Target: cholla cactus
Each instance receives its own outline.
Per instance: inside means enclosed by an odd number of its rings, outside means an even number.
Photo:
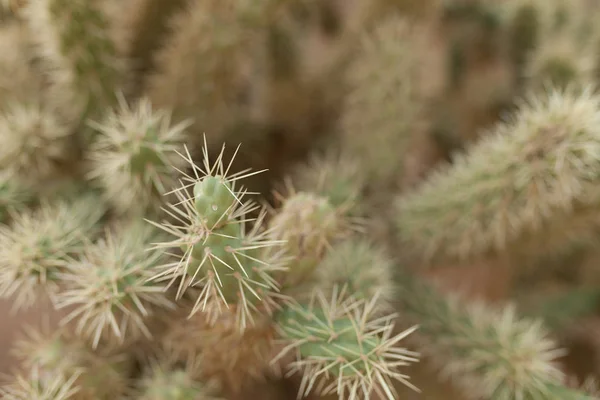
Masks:
[[[38,297],[41,288],[49,294],[55,294],[58,287],[58,273],[65,269],[83,249],[86,237],[93,233],[96,224],[103,214],[102,206],[94,197],[86,196],[74,202],[61,201],[51,204],[42,204],[38,210],[21,212],[12,216],[11,226],[1,226],[0,231],[0,296],[4,298],[13,298],[15,309],[32,306]]]
[[[98,1],[78,0],[37,0],[28,2],[22,12],[33,34],[39,53],[42,57],[54,85],[52,92],[53,100],[64,116],[78,123],[81,118],[115,103],[115,93],[120,87],[124,65],[118,55],[109,35],[110,21],[106,18]]]
[[[189,286],[200,286],[201,289],[191,313],[201,310],[207,313],[213,321],[228,309],[234,308],[237,315],[237,326],[242,331],[254,321],[253,313],[269,312],[269,300],[278,290],[278,285],[272,276],[274,272],[281,270],[276,252],[264,258],[261,253],[282,243],[270,239],[269,232],[261,225],[265,215],[262,211],[254,221],[254,227],[247,232],[246,224],[253,221],[249,214],[258,208],[250,201],[243,201],[246,190],[236,188],[236,182],[254,173],[229,173],[231,164],[226,167],[223,162],[224,147],[212,166],[209,160],[206,143],[204,149],[204,170],[194,164],[188,153],[186,160],[193,169],[194,176],[186,175],[181,187],[175,191],[178,201],[165,209],[180,225],[167,222],[154,224],[176,238],[174,240],[157,244],[156,249],[178,248],[185,252],[173,262],[164,264],[164,270],[154,277],[158,280],[170,280],[169,286],[179,279],[177,298],[181,297]],[[193,187],[193,193],[189,193],[189,187]]]
[[[41,372],[36,366],[27,374],[19,374],[15,376],[13,381],[0,389],[0,393],[4,399],[9,400],[77,400],[77,396],[79,389],[74,383],[78,377],[79,373],[67,376],[52,371],[46,372]]]
[[[600,132],[597,128],[600,119],[598,95],[590,91],[551,90],[548,94],[534,95],[522,102],[514,117],[498,126],[464,155],[458,156],[453,165],[439,170],[416,192],[400,197],[398,205],[398,227],[403,236],[430,257],[440,256],[466,258],[504,249],[531,251],[557,250],[567,245],[570,238],[581,240],[596,226],[594,213],[597,197],[600,145]]]
[[[63,321],[77,320],[76,329],[77,333],[92,340],[93,347],[97,347],[101,338],[107,340],[111,338],[122,344],[126,338],[152,337],[145,320],[152,313],[153,309],[171,309],[175,307],[163,292],[163,286],[148,281],[154,276],[163,256],[161,252],[155,250],[151,252],[145,251],[157,234],[150,225],[135,223],[133,225],[121,227],[116,232],[106,231],[105,237],[93,244],[88,244],[82,249],[80,259],[69,263],[56,277],[64,287],[56,296],[56,305],[59,309],[67,307],[72,310]]]
[[[410,336],[420,342],[420,347],[440,369],[443,376],[447,376],[463,386],[466,398],[507,400],[514,399],[592,399],[582,393],[562,386],[564,377],[558,365],[558,358],[564,355],[564,350],[559,349],[539,322],[525,319],[518,319],[513,308],[508,307],[498,311],[477,303],[464,304],[455,296],[443,296],[432,286],[421,281],[399,268],[398,287],[398,297],[400,301],[400,312],[407,322],[419,321],[419,334]]]
[[[463,302],[393,261],[432,258],[447,262],[508,252],[508,258],[560,249],[572,250],[571,240],[597,239],[600,165],[600,97],[587,85],[599,63],[588,57],[599,43],[595,23],[599,7],[584,0],[510,0],[502,4],[488,0],[421,1],[429,10],[416,26],[399,15],[418,2],[403,0],[376,0],[369,2],[249,0],[16,0],[10,12],[0,11],[0,246],[0,297],[12,300],[15,310],[24,309],[48,294],[54,309],[64,314],[59,331],[33,331],[13,349],[22,370],[0,392],[8,399],[81,400],[122,398],[190,400],[245,397],[252,386],[299,375],[298,398],[316,394],[358,400],[403,398],[402,390],[418,390],[409,379],[421,351],[465,389],[462,398],[505,400],[585,399],[556,364],[562,353],[538,322],[518,318],[511,307],[495,311],[477,302]],[[238,182],[259,172],[239,171],[240,159],[225,162],[225,147],[214,159],[208,147],[238,140],[251,145],[246,154],[277,175],[291,172],[284,196],[276,192],[269,206],[261,207]],[[491,122],[520,88],[539,89],[543,81],[560,87],[522,100],[516,113],[422,183],[415,181],[451,150],[434,144],[440,126],[457,138],[474,138],[477,127]],[[548,318],[541,306],[528,312],[545,318],[552,329],[593,311],[597,288],[581,294],[568,287],[578,304]],[[545,72],[561,56],[573,87]],[[294,141],[293,157],[316,154],[305,166],[285,171]],[[400,243],[391,225],[396,222],[406,243]],[[198,132],[207,133],[201,155]],[[539,303],[556,307],[546,293]],[[401,188],[398,208],[389,206]],[[424,399],[431,397],[430,387],[422,387]],[[582,267],[576,279],[585,279]]]
[[[269,224],[271,238],[285,243],[286,254],[293,258],[288,271],[285,272],[285,288],[292,288],[310,276],[320,262],[333,241],[348,233],[350,227],[344,215],[343,210],[332,206],[326,197],[317,196],[309,192],[302,192],[296,193],[292,192],[287,198],[283,199],[283,206],[272,219]]]
[[[28,329],[26,338],[22,339],[16,343],[13,352],[24,368],[29,369],[36,369],[44,374],[57,374],[76,377],[74,383],[78,390],[76,399],[107,399],[112,398],[116,395],[125,393],[127,388],[126,372],[124,360],[111,354],[107,351],[95,352],[82,341],[63,330],[52,332],[48,330],[40,331]]]
[[[293,304],[277,317],[281,334],[289,343],[280,354],[281,357],[291,350],[296,350],[296,360],[290,364],[292,372],[301,372],[303,377],[299,395],[306,395],[313,390],[323,395],[336,393],[340,398],[353,400],[368,397],[375,392],[380,398],[392,400],[396,398],[392,380],[397,380],[418,390],[408,380],[408,376],[395,371],[399,367],[406,366],[417,361],[418,354],[403,348],[397,347],[398,342],[415,330],[415,327],[393,336],[393,315],[378,319],[374,318],[377,299],[377,295],[367,302],[347,297],[335,287],[329,300],[323,292],[317,291],[314,298],[307,304]]]
[[[73,143],[71,132],[49,108],[38,102],[30,103],[11,103],[0,117],[0,168],[9,169],[28,179],[36,181],[46,179],[57,173],[61,164],[67,160]]]
[[[119,109],[113,111],[100,123],[90,123],[99,133],[92,145],[88,156],[93,163],[93,167],[88,176],[99,181],[109,202],[121,213],[136,211],[141,212],[158,209],[163,195],[176,186],[175,172],[186,165],[183,159],[177,152],[182,151],[185,134],[185,129],[190,125],[189,120],[172,126],[169,112],[154,109],[148,99],[144,98],[131,108],[122,95],[119,95]]]
[[[370,179],[385,180],[394,176],[399,177],[404,158],[400,155],[407,150],[411,135],[420,116],[422,104],[419,88],[420,58],[420,50],[417,45],[415,28],[406,21],[394,16],[377,26],[373,32],[362,39],[360,51],[349,70],[347,79],[349,87],[340,127],[343,136],[341,146],[360,160],[362,168]]]
[[[158,72],[148,78],[146,94],[155,106],[172,108],[176,120],[192,117],[201,132],[210,132],[211,137],[224,136],[226,128],[240,116],[242,103],[239,99],[244,97],[249,86],[247,68],[252,68],[257,49],[254,45],[256,34],[244,18],[253,7],[263,7],[255,4],[248,8],[240,1],[207,0],[209,1],[188,2],[185,9],[174,16],[171,23],[172,35],[167,44],[157,53],[155,62]]]
[[[594,83],[597,59],[594,55],[600,37],[595,26],[598,16],[599,9],[585,1],[573,1],[567,8],[567,3],[561,0],[546,2],[533,2],[539,23],[539,33],[537,42],[529,55],[524,71],[530,86],[539,87],[544,84],[548,85],[563,86],[576,84],[582,87]]]

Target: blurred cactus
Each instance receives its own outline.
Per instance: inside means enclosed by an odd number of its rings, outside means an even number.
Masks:
[[[68,376],[64,376],[57,372],[40,372],[38,368],[34,367],[29,374],[19,374],[15,377],[13,382],[0,389],[0,393],[6,400],[44,400],[48,399],[59,400],[76,400],[79,389],[74,385],[74,381],[78,378],[79,373]]]
[[[60,278],[56,275],[67,267],[82,250],[86,239],[92,232],[103,213],[102,207],[91,197],[85,197],[72,202],[61,201],[55,204],[43,204],[39,209],[30,212],[26,211],[15,215],[12,219],[10,226],[2,226],[0,232],[0,250],[2,265],[0,272],[0,295],[5,298],[14,298],[14,306],[18,308],[33,306],[42,288],[47,294],[55,294]]]
[[[16,356],[25,368],[33,369],[37,368],[42,374],[57,374],[76,377],[74,384],[78,391],[77,398],[86,398],[107,399],[126,392],[127,386],[127,381],[123,375],[126,371],[122,360],[105,351],[96,353],[83,342],[61,330],[54,332],[44,331],[40,332],[30,329],[27,333],[27,338],[16,343],[14,350]]]
[[[26,187],[23,184],[13,173],[4,172],[0,172],[0,222],[4,222],[10,211],[22,208],[26,205],[31,196],[30,190]]]
[[[110,23],[97,1],[77,0],[45,0],[41,1],[28,1],[23,11],[33,33],[38,53],[42,59],[54,88],[51,92],[62,113],[68,118],[74,118],[75,122],[115,103],[115,93],[120,87],[124,65],[117,55],[116,48],[108,33]]]
[[[154,110],[147,99],[141,99],[135,107],[128,106],[123,96],[119,96],[119,109],[106,116],[103,122],[90,125],[100,133],[91,147],[88,158],[93,162],[93,167],[88,176],[99,181],[110,203],[121,213],[135,211],[144,213],[147,209],[156,210],[160,205],[161,196],[175,187],[174,169],[182,168],[185,164],[177,152],[183,152],[184,132],[190,122],[184,122],[171,126],[169,113]]]
[[[533,398],[548,399],[593,399],[584,394],[562,386],[563,375],[556,361],[563,353],[549,337],[540,323],[517,318],[513,308],[505,308],[499,312],[477,303],[463,304],[455,297],[441,296],[435,288],[399,271],[397,281],[402,313],[410,321],[418,321],[420,325],[418,340],[425,351],[441,370],[442,375],[447,376],[460,383],[467,398],[477,399],[488,398],[504,400]]]
[[[349,87],[340,124],[343,137],[341,144],[343,149],[361,160],[365,175],[376,182],[389,180],[393,176],[400,176],[404,159],[401,155],[407,150],[411,135],[420,116],[422,104],[419,98],[421,92],[418,87],[420,75],[419,48],[417,47],[418,31],[406,21],[396,17],[392,17],[374,29],[372,34],[363,38],[360,51],[349,71],[347,80]]]
[[[10,169],[23,177],[32,181],[43,180],[56,173],[62,162],[63,166],[72,148],[72,139],[70,130],[56,118],[55,114],[39,103],[29,104],[11,103],[11,107],[5,110],[3,115],[0,119],[0,167],[4,169]]]
[[[398,228],[406,239],[420,248],[429,257],[445,257],[468,258],[503,250],[537,252],[557,250],[569,243],[569,239],[582,240],[586,234],[592,234],[595,222],[590,213],[596,201],[596,179],[598,166],[599,137],[596,131],[599,100],[597,95],[588,90],[580,93],[574,90],[552,90],[548,94],[534,95],[522,102],[512,119],[498,124],[490,133],[464,155],[460,155],[449,168],[439,169],[418,191],[399,198],[398,209]]]
[[[73,310],[66,316],[65,321],[77,320],[76,332],[82,336],[91,339],[95,348],[101,339],[115,338],[122,343],[127,337],[152,336],[143,319],[151,314],[153,308],[175,308],[173,304],[164,296],[162,286],[148,282],[153,275],[163,255],[159,251],[147,252],[147,247],[157,235],[149,225],[140,226],[137,222],[130,226],[122,227],[116,232],[106,231],[105,237],[92,244],[86,244],[80,255],[80,259],[67,265],[57,276],[64,287],[56,296],[56,305],[59,309],[67,307]]]
[[[227,127],[239,117],[244,98],[247,94],[250,76],[253,66],[253,54],[257,49],[253,44],[256,40],[256,35],[247,19],[250,8],[246,8],[243,1],[214,1],[188,2],[186,9],[173,16],[171,23],[172,34],[169,41],[156,55],[155,63],[157,72],[148,79],[146,94],[155,106],[172,108],[176,121],[192,117],[200,133],[205,132],[218,143],[222,141]],[[260,3],[250,7],[263,7]]]

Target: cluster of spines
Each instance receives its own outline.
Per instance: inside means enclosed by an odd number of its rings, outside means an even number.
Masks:
[[[21,210],[26,203],[32,198],[30,188],[25,185],[16,177],[14,173],[10,173],[5,171],[0,171],[0,223],[6,222],[9,213],[12,212],[13,214],[17,211]]]
[[[429,258],[440,256],[465,259],[507,249],[529,252],[544,249],[562,249],[573,238],[584,239],[596,223],[593,206],[597,200],[596,188],[600,165],[600,132],[597,127],[600,120],[600,97],[589,88],[583,91],[552,89],[548,93],[533,95],[521,103],[512,118],[503,121],[464,154],[456,157],[453,164],[432,174],[417,191],[400,197],[398,203],[397,225],[402,236],[415,245]]]
[[[148,224],[134,222],[127,226],[120,226],[116,231],[107,229],[104,236],[93,243],[86,244],[78,258],[67,265],[55,276],[61,282],[61,289],[55,296],[55,304],[58,309],[66,308],[71,310],[64,319],[63,324],[73,321],[77,334],[90,340],[95,349],[101,340],[111,339],[119,344],[143,337],[152,338],[151,333],[147,325],[147,320],[156,310],[173,309],[174,305],[165,294],[163,286],[155,282],[148,282],[154,275],[163,255],[157,250],[150,252],[146,249],[158,235],[155,229]]]
[[[326,293],[332,292],[335,287],[345,287],[349,293],[358,298],[369,299],[378,298],[377,309],[381,312],[391,309],[394,296],[394,288],[392,280],[392,265],[389,259],[383,255],[380,247],[362,237],[351,237],[334,245],[323,259],[316,270],[316,286]]]
[[[37,183],[50,177],[54,177],[69,158],[72,147],[73,139],[70,131],[49,107],[38,101],[34,100],[26,103],[12,102],[4,109],[0,118],[0,168],[12,171],[21,178]]]
[[[283,204],[269,222],[269,234],[272,239],[284,243],[288,269],[284,272],[282,286],[288,290],[307,281],[334,241],[350,231],[347,219],[339,207],[334,207],[329,201],[327,197],[319,196],[310,192],[292,192],[287,196],[281,199]]]
[[[185,174],[181,187],[174,191],[178,202],[168,204],[164,209],[175,222],[152,223],[173,236],[173,240],[155,244],[156,249],[176,248],[184,251],[173,262],[163,264],[163,270],[153,278],[160,281],[169,280],[168,287],[179,280],[177,296],[179,300],[190,286],[200,288],[194,294],[197,298],[190,314],[200,311],[210,314],[210,319],[215,320],[224,312],[234,312],[238,317],[238,327],[242,332],[254,319],[254,313],[272,312],[279,287],[272,274],[283,269],[278,259],[280,252],[268,250],[281,246],[281,242],[270,239],[268,231],[264,229],[263,220],[266,214],[261,210],[255,218],[251,214],[260,208],[251,201],[242,201],[247,190],[236,188],[236,181],[255,173],[246,171],[230,174],[231,163],[226,167],[223,161],[225,146],[212,166],[210,163],[207,146],[204,145],[204,170],[193,163],[188,151],[185,159],[193,170],[193,176]],[[249,223],[254,225],[248,230]]]
[[[469,399],[547,399],[551,398],[578,399],[592,399],[585,394],[564,385],[564,377],[557,360],[565,354],[549,336],[540,321],[517,318],[514,307],[497,310],[477,302],[466,303],[453,295],[443,295],[437,287],[418,278],[402,268],[397,268],[398,309],[405,322],[419,321],[419,334],[411,336],[423,351],[440,370],[441,374],[460,384]]]
[[[86,238],[93,235],[98,222],[104,213],[101,203],[91,194],[72,201],[59,200],[51,203],[42,203],[38,209],[24,211],[10,216],[9,225],[0,226],[0,297],[12,299],[15,309],[27,308],[35,303],[42,291],[51,296],[57,292],[59,284],[58,274],[71,263],[84,248]]]
[[[147,98],[141,98],[135,106],[130,106],[122,95],[118,95],[118,109],[114,109],[100,122],[91,122],[90,126],[99,133],[90,148],[88,157],[93,164],[88,177],[99,182],[106,197],[119,213],[157,211],[164,195],[176,185],[175,172],[184,166],[183,160],[176,151],[183,151],[185,130],[191,122],[185,121],[175,125],[171,124],[170,112],[155,110]]]
[[[11,400],[45,400],[49,399],[56,400],[76,400],[80,389],[74,384],[80,373],[78,373],[68,376],[53,371],[43,372],[38,367],[34,367],[27,373],[17,373],[10,383],[0,388],[0,393],[4,399]]]
[[[395,315],[391,314],[384,317],[376,317],[377,295],[370,300],[361,300],[346,296],[345,292],[334,288],[330,294],[330,299],[324,292],[316,291],[310,301],[303,304],[292,302],[277,318],[278,327],[281,336],[287,345],[273,361],[276,361],[291,351],[295,351],[295,360],[288,365],[289,373],[301,372],[302,380],[298,396],[305,396],[314,391],[321,395],[336,394],[342,399],[361,399],[376,395],[383,399],[394,400],[396,396],[392,381],[396,380],[417,390],[410,382],[407,375],[398,372],[398,368],[406,366],[418,361],[418,354],[398,346],[399,342],[414,331],[416,326],[394,336],[393,332]]]
[[[536,36],[536,42],[527,56],[527,60],[524,71],[528,86],[539,90],[543,86],[552,85],[562,87],[573,85],[584,87],[594,83],[598,60],[594,55],[600,38],[595,27],[599,15],[597,7],[585,1],[574,1],[568,5],[563,1],[555,1],[547,2],[531,1],[526,3],[522,7],[528,6],[535,14],[538,32]]]

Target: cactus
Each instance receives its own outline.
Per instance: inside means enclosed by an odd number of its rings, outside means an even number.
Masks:
[[[70,130],[45,106],[39,103],[22,104],[12,103],[0,118],[0,168],[9,169],[29,180],[34,181],[46,179],[53,174],[57,174],[61,163],[65,163],[68,158],[72,140]]]
[[[30,188],[24,186],[14,174],[15,173],[0,172],[0,222],[5,222],[5,220],[8,216],[10,210],[21,209],[31,198]]]
[[[276,317],[282,337],[290,342],[279,356],[283,356],[287,351],[296,350],[296,361],[291,363],[292,371],[301,371],[303,378],[299,393],[306,395],[314,388],[321,395],[335,393],[342,398],[354,399],[368,397],[373,392],[382,398],[391,400],[396,398],[391,379],[397,380],[418,390],[408,380],[408,376],[398,372],[387,372],[417,361],[417,353],[396,347],[397,343],[416,329],[412,328],[397,335],[393,335],[393,316],[375,319],[374,312],[377,296],[367,302],[350,298],[344,300],[344,293],[335,287],[329,300],[323,292],[318,291],[307,305],[293,304]]]
[[[72,1],[56,0],[46,0],[42,1],[29,1],[23,12],[36,41],[38,51],[51,77],[54,99],[64,116],[76,122],[116,102],[115,93],[120,87],[124,66],[109,35],[110,22],[99,6],[100,2],[81,0]]]
[[[183,151],[183,140],[185,136],[185,130],[191,122],[185,121],[176,125],[171,125],[169,112],[154,111],[148,99],[141,99],[136,106],[130,107],[122,95],[119,95],[119,109],[111,112],[102,123],[89,123],[99,133],[91,147],[88,157],[94,164],[87,177],[99,181],[109,201],[117,211],[123,213],[135,211],[144,213],[146,209],[157,210],[160,206],[163,195],[176,186],[174,171],[184,167],[185,163],[178,153]]]
[[[40,289],[44,290],[47,294],[54,295],[58,289],[58,275],[83,249],[86,237],[92,233],[103,212],[93,197],[86,196],[74,202],[61,201],[53,204],[43,204],[39,209],[32,212],[23,212],[15,215],[10,226],[2,226],[0,232],[0,250],[2,265],[0,272],[0,294],[2,298],[14,298],[14,309],[27,308],[33,305],[39,297]]]
[[[348,232],[348,227],[343,215],[340,211],[331,206],[327,198],[300,192],[291,195],[285,199],[281,209],[270,222],[269,226],[272,240],[284,242],[286,254],[295,258],[289,269],[285,274],[285,287],[292,287],[298,284],[313,272],[318,265],[333,240]]]
[[[73,385],[78,389],[77,398],[86,398],[107,399],[126,392],[127,382],[124,376],[125,366],[121,357],[116,357],[107,351],[95,352],[82,341],[63,330],[52,332],[48,330],[40,331],[28,329],[26,338],[16,342],[13,352],[25,368],[32,369],[36,368],[43,374],[57,374],[76,377]]]
[[[153,309],[161,308],[174,309],[174,304],[163,295],[163,287],[148,281],[156,273],[155,269],[163,256],[159,251],[149,252],[145,250],[156,235],[151,226],[135,223],[131,226],[120,227],[116,232],[106,231],[105,237],[92,244],[86,244],[81,252],[80,259],[67,265],[64,269],[55,275],[64,287],[56,295],[56,307],[59,309],[69,307],[72,311],[65,317],[65,321],[77,320],[76,331],[79,335],[91,339],[96,348],[101,338],[106,340],[112,338],[121,343],[128,337],[152,336],[143,319],[152,314]]]
[[[380,25],[369,36],[364,36],[359,53],[348,72],[348,91],[340,124],[342,149],[361,160],[365,175],[370,179],[381,181],[389,180],[391,176],[399,176],[398,170],[402,168],[404,158],[400,156],[406,149],[421,111],[422,104],[418,87],[419,81],[419,51],[415,44],[418,31],[406,21],[397,17],[392,17]]]
[[[60,400],[76,400],[79,389],[74,385],[74,381],[77,379],[78,375],[65,376],[55,372],[41,373],[38,368],[34,367],[28,374],[18,374],[13,382],[0,389],[0,393],[5,399],[16,400],[43,400],[47,399]]]
[[[480,303],[463,304],[456,296],[441,296],[435,287],[418,279],[399,267],[397,271],[398,292],[401,303],[401,314],[409,321],[419,321],[419,336],[420,346],[441,370],[442,375],[450,377],[461,384],[468,399],[492,398],[501,400],[537,398],[592,399],[583,393],[561,385],[564,378],[556,360],[564,354],[564,350],[558,349],[539,321],[518,319],[512,306],[497,311]]]
[[[500,123],[464,155],[459,156],[449,168],[438,170],[418,191],[398,198],[398,227],[402,235],[431,258],[443,255],[452,258],[467,258],[505,250],[534,252],[543,249],[559,250],[568,244],[570,238],[582,240],[593,231],[594,221],[592,215],[595,202],[595,190],[598,165],[599,137],[595,127],[598,119],[598,96],[589,90],[584,91],[552,89],[547,95],[534,95],[521,103],[519,109],[510,120]],[[460,191],[458,187],[470,189]]]
[[[176,120],[193,117],[200,132],[210,133],[211,137],[222,137],[232,120],[240,115],[243,103],[239,101],[247,89],[248,68],[252,67],[252,59],[249,52],[254,50],[253,44],[256,34],[248,23],[243,23],[247,12],[241,1],[231,1],[225,2],[212,0],[199,2],[188,2],[186,9],[174,15],[170,24],[172,32],[169,42],[156,54],[155,61],[157,72],[148,78],[146,94],[153,104],[159,107],[168,107],[172,109]]]
[[[242,331],[255,320],[252,314],[264,312],[257,307],[277,293],[279,287],[271,275],[281,269],[277,260],[277,252],[268,258],[261,257],[262,249],[280,246],[280,242],[271,239],[261,225],[265,215],[262,211],[254,220],[255,226],[247,232],[245,222],[252,219],[249,214],[258,208],[250,201],[244,201],[245,189],[236,187],[236,182],[250,174],[229,174],[230,165],[226,166],[223,161],[224,146],[212,166],[209,161],[207,145],[204,149],[205,162],[204,170],[194,164],[187,152],[187,159],[193,169],[193,176],[185,175],[183,185],[175,192],[178,201],[168,205],[167,212],[182,223],[181,225],[153,223],[158,227],[175,236],[174,240],[156,244],[157,249],[180,248],[185,252],[176,261],[164,264],[164,271],[155,274],[155,280],[170,280],[169,286],[179,279],[177,297],[181,298],[187,287],[201,285],[202,289],[197,296],[191,315],[201,310],[211,316],[211,320],[215,320],[227,309],[235,306],[238,328]],[[193,186],[193,194],[188,190]]]

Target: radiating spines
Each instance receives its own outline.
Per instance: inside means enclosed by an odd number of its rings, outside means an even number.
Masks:
[[[127,387],[127,366],[124,358],[106,351],[98,352],[94,351],[83,341],[64,330],[51,331],[46,329],[41,331],[29,328],[26,332],[26,336],[18,340],[13,348],[13,353],[23,369],[30,370],[36,368],[43,373],[57,373],[64,376],[77,376],[74,383],[78,389],[77,399],[108,399],[125,394]]]
[[[0,388],[0,393],[3,399],[10,400],[78,400],[77,396],[79,392],[80,388],[76,386],[75,382],[80,374],[79,372],[66,376],[54,371],[40,371],[39,367],[35,366],[29,371],[15,374],[12,381]]]
[[[135,222],[128,225],[120,226],[114,231],[107,229],[103,238],[94,243],[87,243],[78,260],[69,263],[57,276],[64,288],[56,296],[56,307],[71,310],[62,323],[73,322],[77,333],[89,339],[95,348],[101,340],[122,343],[128,339],[134,340],[143,336],[151,338],[151,333],[147,326],[147,320],[156,309],[169,309],[175,307],[164,292],[164,287],[156,282],[149,282],[156,272],[155,268],[161,263],[162,252],[156,250],[149,252],[147,248],[157,236],[157,230],[148,224]]]
[[[92,161],[92,168],[87,177],[99,181],[108,200],[119,213],[134,212],[142,212],[158,209],[163,195],[176,186],[176,174],[178,169],[183,168],[185,161],[179,156],[178,151],[182,151],[185,138],[185,130],[191,123],[186,121],[172,125],[169,111],[155,110],[147,98],[143,98],[131,107],[122,95],[118,95],[118,108],[113,109],[102,121],[89,123],[98,133],[87,157]]]
[[[376,297],[368,301],[349,298],[336,289],[332,291],[329,299],[323,292],[317,291],[308,304],[291,303],[284,311],[277,316],[278,329],[282,338],[287,345],[274,361],[291,351],[295,351],[296,359],[289,364],[290,371],[300,372],[303,377],[298,397],[303,397],[314,391],[321,395],[337,394],[339,399],[369,399],[376,396],[383,399],[392,400],[398,398],[392,382],[398,381],[418,391],[409,381],[409,377],[398,370],[418,361],[418,354],[400,346],[400,341],[413,332],[415,327],[394,335],[394,315],[379,317],[374,312],[376,305]]]
[[[577,85],[583,87],[594,83],[597,64],[596,50],[600,39],[600,32],[597,28],[598,10],[592,7],[587,11],[588,5],[578,0],[568,4],[560,0],[549,4],[545,2],[539,2],[536,6],[537,13],[541,18],[540,24],[541,31],[536,44],[528,54],[524,72],[528,86],[538,90],[545,85],[551,85],[562,87]]]
[[[422,49],[418,48],[416,40],[419,36],[409,22],[396,15],[386,19],[371,32],[365,34],[360,43],[360,47],[348,72],[347,80],[348,90],[345,100],[340,126],[342,137],[342,148],[362,163],[361,167],[369,180],[385,180],[401,174],[404,160],[403,154],[407,148],[417,122],[420,117],[422,105],[418,74],[422,71],[423,66],[419,59]]]
[[[411,336],[422,353],[426,354],[439,369],[442,376],[448,377],[461,386],[468,399],[545,399],[571,398],[559,396],[567,390],[562,382],[564,377],[557,360],[564,355],[564,350],[559,348],[539,321],[519,318],[511,306],[500,309],[494,309],[477,302],[466,303],[455,296],[441,294],[435,286],[420,280],[407,272],[399,270],[397,286],[398,312],[404,323],[419,323],[419,333]]]
[[[0,116],[0,168],[9,169],[23,177],[34,182],[43,180],[53,176],[69,158],[72,150],[73,140],[70,129],[66,126],[62,122],[51,109],[37,101],[23,103],[14,102],[7,106]]]
[[[115,93],[120,87],[124,66],[109,35],[109,27],[111,22],[103,12],[99,1],[79,0],[40,0],[28,2],[22,12],[31,30],[41,57],[53,83],[52,100],[65,115],[76,120],[84,115],[88,116],[115,102]]]
[[[72,201],[59,201],[51,203],[43,203],[37,210],[27,210],[11,215],[11,225],[0,226],[0,297],[12,299],[15,309],[26,308],[34,304],[40,293],[55,294],[59,283],[58,273],[65,269],[84,248],[86,237],[94,233],[96,224],[103,215],[104,211],[100,202],[93,196],[85,196]]]
[[[317,267],[315,284],[326,293],[330,293],[335,287],[346,287],[348,294],[360,299],[368,300],[378,297],[378,301],[375,308],[381,311],[390,310],[390,301],[393,301],[394,289],[392,278],[392,262],[386,255],[382,248],[365,239],[357,237],[352,237],[334,245]]]
[[[213,321],[223,313],[232,312],[237,315],[239,329],[244,330],[253,320],[253,313],[271,308],[272,297],[278,290],[278,285],[272,274],[283,269],[276,250],[272,252],[266,250],[281,246],[281,242],[272,239],[264,228],[265,211],[258,212],[258,217],[251,216],[260,208],[252,202],[243,200],[246,190],[236,188],[236,181],[255,173],[246,171],[230,174],[231,163],[227,166],[223,163],[224,147],[212,166],[205,143],[204,152],[204,170],[193,163],[188,152],[185,159],[193,170],[193,176],[186,175],[182,181],[182,186],[174,191],[176,202],[168,204],[164,209],[172,218],[173,222],[152,223],[169,234],[174,239],[154,245],[158,249],[174,248],[182,251],[183,255],[175,255],[174,261],[163,265],[163,270],[153,278],[160,281],[169,281],[169,286],[178,281],[177,299],[181,298],[190,285],[199,289],[192,295],[197,297],[191,313],[206,312]]]
[[[397,225],[402,236],[427,257],[467,258],[510,248],[514,251],[534,252],[564,249],[572,239],[584,240],[597,223],[598,179],[600,172],[600,97],[590,89],[582,90],[553,90],[530,97],[521,103],[512,118],[500,123],[465,154],[457,157],[453,164],[437,171],[415,192],[400,197],[398,204]]]

